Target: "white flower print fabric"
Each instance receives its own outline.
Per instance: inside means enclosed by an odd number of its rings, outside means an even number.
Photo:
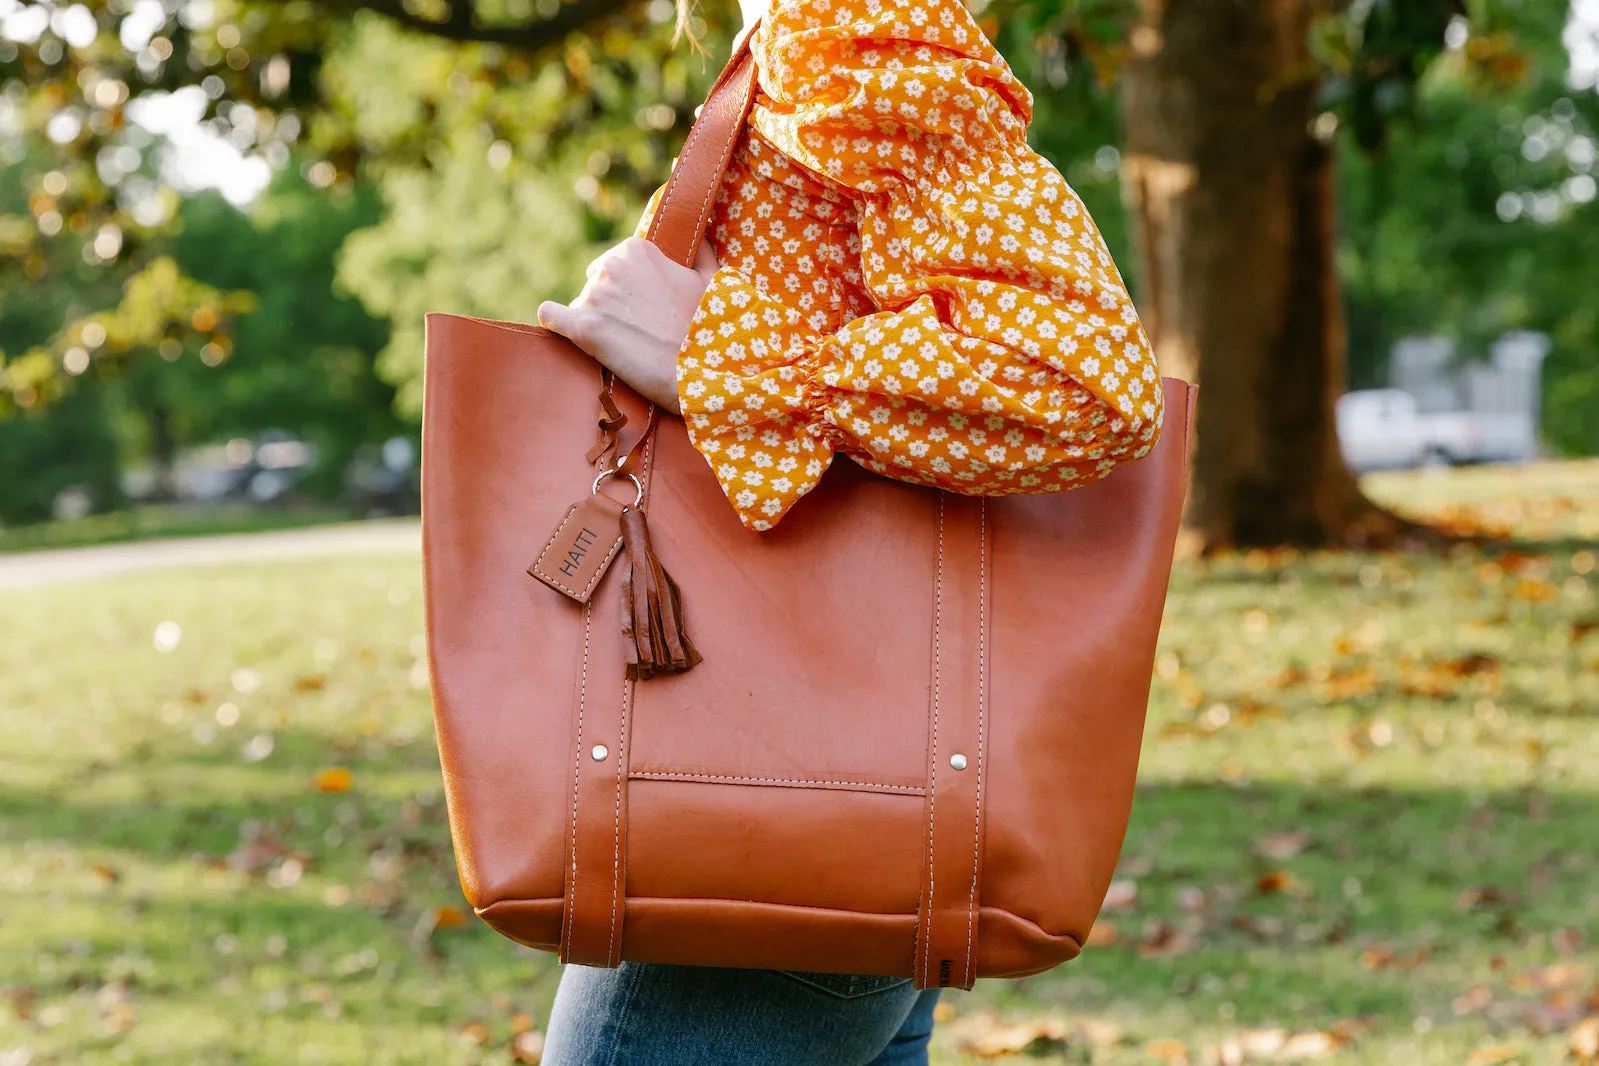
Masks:
[[[707,236],[721,265],[702,300],[678,359],[679,397],[689,433],[748,529],[769,530],[815,485],[838,452],[883,475],[974,496],[1053,492],[1088,483],[1152,450],[1162,420],[1162,393],[1152,353],[1130,298],[1099,232],[1060,173],[1025,143],[1032,99],[958,0],[786,0],[763,21],[751,43],[759,75],[755,105],[718,195]]]

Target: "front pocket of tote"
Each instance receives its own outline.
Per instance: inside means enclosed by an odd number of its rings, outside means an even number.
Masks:
[[[651,680],[634,687],[629,773],[784,786],[918,788],[925,784],[934,635],[938,547],[935,492],[850,471],[830,476],[773,533],[757,535],[742,530],[702,459],[664,452],[650,503],[651,530],[659,556],[681,587],[687,629],[706,661],[685,674]]]
[[[627,803],[628,847],[627,889],[629,897],[712,900],[890,916],[914,916],[919,900],[925,838],[925,800],[919,792],[887,793],[726,785],[634,778],[629,782]]]

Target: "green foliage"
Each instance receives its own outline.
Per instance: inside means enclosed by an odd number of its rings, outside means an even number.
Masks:
[[[47,412],[30,412],[0,421],[0,524],[19,524],[49,519],[56,496],[68,488],[81,488],[88,492],[92,504],[103,508],[120,500],[117,474],[119,443],[112,431],[112,421],[103,389],[76,390]]]
[[[335,259],[349,234],[381,217],[377,191],[366,185],[322,191],[291,170],[283,172],[247,215],[213,194],[186,202],[173,251],[186,271],[213,284],[254,293],[255,309],[235,325],[233,354],[216,368],[188,366],[183,405],[186,441],[204,441],[276,429],[316,442],[321,458],[313,489],[327,496],[340,491],[346,464],[362,444],[377,442],[404,429],[393,410],[394,392],[374,374],[375,359],[390,335],[388,323],[373,316],[335,283]]]
[[[1555,346],[1545,366],[1545,433],[1551,444],[1574,455],[1599,452],[1599,315],[1593,307],[1592,249],[1599,245],[1599,200],[1595,196],[1595,149],[1599,134],[1599,96],[1566,85],[1567,58],[1561,36],[1566,14],[1555,5],[1507,6],[1482,29],[1492,44],[1474,48],[1475,35],[1434,64],[1420,86],[1412,116],[1395,127],[1383,153],[1343,153],[1344,245],[1340,258],[1351,308],[1351,375],[1358,384],[1380,383],[1388,346],[1407,333],[1434,332],[1452,336],[1467,356],[1482,357],[1493,339],[1509,329],[1533,329],[1549,334]],[[1508,33],[1519,43],[1522,77],[1510,82],[1484,73],[1480,61]]]
[[[424,314],[437,310],[530,322],[540,299],[571,297],[581,282],[583,265],[603,247],[630,232],[647,195],[666,178],[672,151],[717,68],[683,46],[673,50],[664,26],[636,34],[617,32],[569,40],[561,61],[534,66],[494,45],[462,45],[405,35],[383,19],[359,19],[347,46],[330,57],[326,74],[332,106],[327,121],[361,142],[383,193],[388,213],[381,223],[352,237],[341,255],[339,279],[373,311],[394,323],[379,369],[399,390],[400,410],[410,418],[420,414]]]
[[[384,184],[390,213],[380,225],[353,235],[342,253],[340,279],[374,311],[388,317],[394,324],[379,367],[385,379],[398,384],[400,409],[410,417],[420,417],[424,315],[433,310],[529,322],[540,298],[569,296],[574,276],[581,276],[583,235],[568,195],[531,176],[514,181],[482,163],[482,151],[447,161],[440,169],[392,175]]]

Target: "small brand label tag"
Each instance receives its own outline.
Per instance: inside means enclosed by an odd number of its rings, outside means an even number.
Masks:
[[[623,505],[603,494],[595,494],[571,505],[528,571],[530,575],[559,592],[581,603],[588,602],[622,545],[620,522]]]

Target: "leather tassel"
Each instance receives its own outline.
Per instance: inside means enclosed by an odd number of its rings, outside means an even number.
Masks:
[[[658,675],[685,672],[703,660],[685,633],[680,590],[653,552],[644,512],[636,507],[627,507],[621,514],[621,528],[628,569],[623,582],[623,627],[627,648],[627,677],[636,680],[645,680]]]

